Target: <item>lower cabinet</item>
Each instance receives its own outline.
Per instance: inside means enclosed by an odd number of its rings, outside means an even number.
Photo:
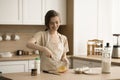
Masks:
[[[35,68],[34,64],[34,60],[29,60],[28,63],[28,72],[31,72],[31,69]]]
[[[23,61],[8,61],[0,62],[0,71],[3,73],[8,73],[21,72],[29,72],[30,70],[30,69],[34,68],[34,63],[33,65],[34,60],[27,60]]]

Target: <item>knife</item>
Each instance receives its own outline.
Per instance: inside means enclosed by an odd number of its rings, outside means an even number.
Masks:
[[[54,71],[47,71],[43,70],[44,73],[47,73],[56,75],[60,75],[61,74]]]

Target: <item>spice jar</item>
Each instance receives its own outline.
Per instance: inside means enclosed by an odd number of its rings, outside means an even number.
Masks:
[[[37,69],[31,69],[31,76],[36,76],[37,74]]]

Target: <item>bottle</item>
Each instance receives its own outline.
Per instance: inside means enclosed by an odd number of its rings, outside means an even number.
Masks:
[[[106,45],[103,50],[102,57],[102,73],[104,73],[108,74],[112,71],[110,71],[111,67],[111,59],[112,49],[109,44],[110,43],[106,43]]]
[[[40,74],[40,58],[35,58],[35,69],[37,69],[37,74]]]

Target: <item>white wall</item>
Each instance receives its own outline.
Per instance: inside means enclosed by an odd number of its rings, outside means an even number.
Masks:
[[[87,53],[87,40],[99,38],[97,39],[103,39],[105,43],[108,42],[112,42],[112,35],[111,24],[112,26],[111,21],[111,0],[74,0],[74,55],[86,55]]]
[[[120,34],[120,0],[112,0],[112,6],[113,4],[112,11],[113,9],[112,14],[112,23],[113,21],[112,28],[112,33],[115,34]]]

